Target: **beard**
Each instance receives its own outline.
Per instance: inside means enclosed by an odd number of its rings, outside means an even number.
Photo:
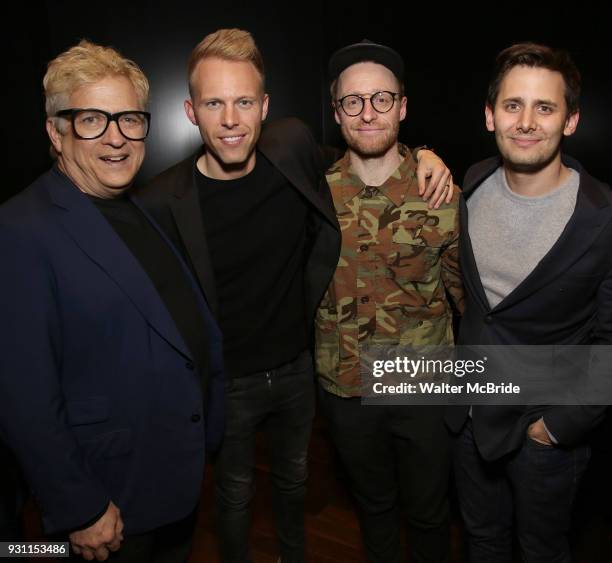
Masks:
[[[378,132],[375,136],[360,135],[358,131],[354,130],[346,124],[341,127],[342,135],[350,150],[360,157],[365,158],[374,158],[383,156],[397,144],[399,132],[399,122],[394,122],[389,124],[388,128]]]
[[[504,142],[503,136],[500,135],[496,138],[499,151],[504,161],[504,164],[511,170],[516,172],[529,174],[536,173],[545,168],[553,161],[557,158],[561,150],[561,142],[554,147],[544,146],[541,150],[523,154],[519,149],[511,150]]]

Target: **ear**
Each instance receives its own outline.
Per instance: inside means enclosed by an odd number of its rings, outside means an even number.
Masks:
[[[402,121],[406,118],[407,99],[405,96],[402,96],[400,104],[400,121]]]
[[[268,113],[269,101],[269,96],[266,92],[263,97],[262,106],[262,121],[264,121],[265,120]]]
[[[564,136],[569,136],[573,134],[576,130],[579,120],[580,113],[578,109],[577,111],[570,115],[568,117],[565,124],[564,130],[563,132]]]
[[[188,118],[192,124],[197,126],[198,125],[197,120],[194,109],[192,100],[187,98],[184,102],[184,106],[185,112]]]
[[[58,155],[61,154],[62,142],[62,135],[60,131],[56,127],[55,120],[59,118],[47,118],[46,123],[45,122],[47,132],[54,149]]]
[[[486,104],[485,107],[485,121],[487,130],[491,132],[495,131],[494,118],[494,114],[493,109],[490,105]]]
[[[337,124],[340,125],[341,123],[339,112],[338,107],[339,109],[339,103],[334,103],[332,100],[331,105],[334,112],[334,118]]]

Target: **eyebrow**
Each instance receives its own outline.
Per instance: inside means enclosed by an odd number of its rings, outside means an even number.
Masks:
[[[538,99],[534,101],[534,105],[545,105],[557,108],[558,104],[550,100],[544,99]],[[525,104],[525,100],[521,97],[513,97],[502,100],[502,103],[517,102],[515,103]]]
[[[258,95],[256,94],[248,94],[244,93],[234,97],[227,98],[223,96],[203,96],[201,99],[201,103],[213,101],[227,102],[225,101],[234,102],[239,101],[245,99],[257,99]]]
[[[348,93],[341,97],[351,96],[349,95],[363,96],[367,96],[372,95],[383,92],[387,92],[394,93],[394,90],[381,89],[377,89],[377,90],[365,92],[358,92],[360,93],[352,92]]]

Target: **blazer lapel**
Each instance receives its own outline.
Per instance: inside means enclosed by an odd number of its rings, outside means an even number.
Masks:
[[[322,173],[312,177],[307,177],[307,171],[313,171],[322,170],[322,162],[307,162],[302,166],[296,166],[296,161],[295,147],[284,145],[275,139],[271,139],[262,132],[258,148],[261,152],[314,207],[337,229],[337,221],[329,193],[329,189]],[[312,189],[312,185],[317,185],[318,191]],[[298,155],[305,158],[311,155]]]
[[[137,260],[104,217],[78,188],[65,176],[56,169],[54,181],[49,187],[50,198],[56,206],[62,208],[59,212],[59,220],[74,241],[108,276],[112,278],[153,328],[175,348],[187,358],[192,358],[172,319],[153,284]]]
[[[508,296],[498,304],[495,310],[500,310],[510,307],[556,279],[588,250],[609,221],[607,214],[601,213],[601,209],[608,205],[584,170],[580,170],[581,178],[575,210],[561,235],[549,251],[523,281]]]
[[[201,286],[213,314],[217,315],[217,296],[211,260],[203,223],[202,213],[195,180],[196,162],[201,153],[197,153],[190,167],[183,170],[183,177],[176,182],[177,189],[174,193],[174,197],[170,204],[171,211],[176,223],[181,238],[195,270]]]
[[[471,293],[479,303],[483,311],[489,311],[490,307],[480,276],[475,259],[468,228],[468,210],[466,202],[461,194],[459,203],[460,209],[460,255],[461,269],[464,285],[469,286]]]
[[[550,283],[586,252],[606,225],[608,220],[600,210],[608,205],[606,200],[596,187],[596,183],[577,162],[563,154],[563,163],[579,171],[580,175],[580,183],[575,210],[559,238],[548,252],[524,280],[492,310],[501,311],[528,297],[539,289]],[[464,202],[462,209],[462,247],[462,263],[465,267],[464,276],[486,311],[491,310],[480,279],[472,248],[468,230],[468,209]],[[482,162],[466,179],[463,195],[467,200],[474,190],[495,170],[501,165],[501,158],[495,157]]]
[[[475,259],[468,226],[469,224],[469,216],[467,200],[473,192],[501,163],[500,158],[492,158],[483,162],[471,175],[467,176],[464,182],[464,187],[460,199],[460,259],[464,284],[471,289],[471,293],[479,303],[483,311],[490,311],[490,305],[483,286]]]

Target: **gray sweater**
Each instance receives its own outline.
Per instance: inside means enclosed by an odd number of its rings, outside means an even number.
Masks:
[[[548,194],[538,197],[527,197],[516,194],[509,187],[502,167],[499,167],[467,200],[469,232],[478,271],[491,308],[495,307],[523,281],[552,247],[563,231],[575,208],[579,182],[579,173],[572,169],[568,181]]]

